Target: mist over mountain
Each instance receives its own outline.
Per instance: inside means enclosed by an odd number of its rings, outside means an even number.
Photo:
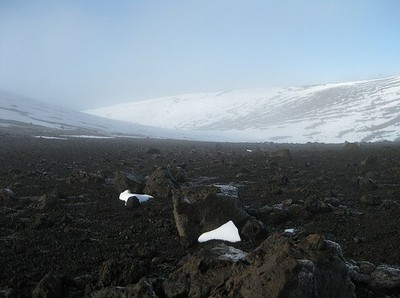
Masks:
[[[220,92],[188,94],[177,96],[166,97],[115,105],[87,111],[86,112],[94,115],[162,128],[177,129],[189,132],[207,132],[221,137],[221,140],[237,141],[314,142],[326,142],[335,143],[347,141],[380,141],[387,140],[394,141],[400,139],[400,76],[385,78],[343,83],[293,87],[289,88],[248,89]]]
[[[32,130],[62,134],[97,134],[111,136],[147,137],[232,142],[290,142],[299,143],[314,142],[337,143],[348,141],[355,142],[400,141],[400,76],[364,81],[283,88],[247,89],[207,93],[199,93],[165,97],[110,106],[83,112],[79,112],[34,100],[0,90],[0,128],[18,128],[22,131]]]
[[[46,103],[28,98],[2,90],[0,90],[0,130],[6,131],[10,133],[27,134],[52,135],[103,136],[114,136],[168,138],[179,138],[183,139],[186,137],[176,132],[142,125],[95,116],[72,110],[59,106]]]

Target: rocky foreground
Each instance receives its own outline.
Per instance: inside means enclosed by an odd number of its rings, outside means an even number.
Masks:
[[[387,143],[383,144],[299,145],[206,143],[142,139],[44,139],[3,134],[0,138],[0,297],[279,297],[400,297],[400,144]],[[201,243],[197,241],[200,234],[216,228],[230,220],[237,226],[242,241],[234,243],[216,240]],[[119,194],[127,189],[137,194],[145,193],[155,197],[144,203],[134,196],[126,202],[119,200]]]

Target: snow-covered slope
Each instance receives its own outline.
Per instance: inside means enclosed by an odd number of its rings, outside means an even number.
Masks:
[[[330,84],[284,88],[255,89],[196,94],[192,94],[154,99],[117,105],[86,111],[91,114],[147,125],[168,128],[201,131],[211,131],[233,141],[266,141],[299,142],[317,141],[323,142],[366,141],[395,140],[400,139],[400,76],[381,79],[335,84]]]
[[[40,132],[67,134],[98,135],[104,135],[106,136],[115,135],[119,136],[124,135],[135,137],[156,137],[185,138],[185,136],[174,131],[167,130],[119,121],[91,115],[51,105],[0,90],[0,129],[19,129],[19,131]]]

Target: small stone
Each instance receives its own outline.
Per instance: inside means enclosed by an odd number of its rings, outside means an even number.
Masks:
[[[360,203],[365,206],[379,206],[382,202],[382,201],[379,196],[362,195],[360,199]]]
[[[372,178],[358,177],[358,184],[361,189],[367,191],[372,191],[377,189],[378,187],[374,180],[370,179]]]
[[[138,198],[136,196],[132,196],[131,198],[130,196],[126,202],[126,207],[129,208],[138,208],[140,206],[140,202]]]
[[[32,297],[36,298],[49,297],[63,297],[63,294],[62,283],[60,279],[51,273],[49,273],[43,277],[39,282],[35,288],[32,293]]]

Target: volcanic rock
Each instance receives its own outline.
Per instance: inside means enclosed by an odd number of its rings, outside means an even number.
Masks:
[[[368,191],[372,191],[377,189],[378,187],[378,186],[375,182],[375,181],[370,178],[362,177],[358,177],[357,181],[359,186],[361,190]]]
[[[241,228],[241,233],[245,239],[255,239],[259,240],[265,238],[267,235],[267,231],[263,223],[253,217],[250,217],[246,222],[242,229]]]
[[[377,164],[377,159],[378,161],[377,155],[373,155],[369,156],[365,159],[360,162],[361,165],[365,167],[368,167],[373,166]]]
[[[323,213],[332,211],[332,206],[326,203],[321,199],[320,198],[311,196],[312,197],[309,197],[305,200],[304,205],[308,211],[315,214],[319,213]]]
[[[155,148],[152,148],[148,149],[146,153],[152,155],[160,155],[161,153],[159,149]]]
[[[379,196],[364,195],[360,197],[360,203],[366,206],[379,206],[382,202],[382,201]]]
[[[117,261],[114,259],[109,259],[103,263],[99,276],[98,285],[104,287],[117,285],[122,286],[130,284],[135,283],[141,279],[145,271],[145,268],[142,262],[135,260],[129,260]]]
[[[267,205],[254,212],[254,216],[259,219],[264,223],[269,224],[279,224],[285,222],[288,218],[288,211],[286,207],[282,204],[277,204],[271,207]]]
[[[204,249],[182,261],[182,266],[172,273],[163,284],[163,288],[167,297],[301,297],[354,297],[354,286],[350,279],[349,271],[342,258],[340,246],[317,235],[311,235],[298,244],[294,244],[280,234],[274,234],[269,237],[257,248],[249,254],[239,251],[233,247],[220,245],[211,249]]]
[[[361,283],[365,284],[369,288],[373,290],[389,291],[395,289],[400,289],[400,268],[397,266],[383,265],[375,266],[368,262],[363,261],[358,263],[350,260],[346,263],[350,271],[350,275],[352,279],[355,283]]]
[[[12,204],[14,196],[14,194],[12,190],[8,188],[4,188],[0,190],[0,206],[9,206]]]
[[[291,157],[290,150],[288,149],[281,149],[277,150],[271,153],[270,154],[271,157],[288,158],[290,159]]]
[[[138,198],[136,196],[132,196],[131,198],[130,196],[126,202],[126,207],[129,208],[138,208],[140,206],[140,202]]]
[[[174,194],[172,198],[174,207],[174,216],[177,229],[180,236],[186,238],[189,244],[194,243],[201,234],[208,231],[213,230],[231,220],[241,230],[244,226],[246,222],[250,217],[248,213],[244,210],[236,188],[227,186],[222,187],[201,187],[179,191]]]
[[[97,184],[106,182],[105,181],[105,180],[101,175],[90,173],[88,173],[82,170],[73,170],[69,177],[67,178],[67,182],[73,184],[77,183],[86,184],[93,183]]]
[[[132,192],[135,193],[142,193],[144,188],[145,182],[145,181],[144,177],[140,174],[134,171],[125,172],[121,171],[117,171],[114,175],[114,185],[116,189],[118,192],[122,192],[128,189]]]
[[[43,297],[51,298],[62,297],[63,295],[62,283],[60,279],[51,273],[48,273],[42,278],[36,286],[32,293],[32,297],[35,298],[45,298]]]
[[[175,178],[171,172],[171,167],[167,166],[158,167],[154,172],[152,172],[146,180],[144,192],[153,196],[157,198],[164,199],[169,197],[172,195],[172,191],[178,189],[179,185]]]
[[[192,256],[182,260],[183,265],[171,274],[163,284],[162,287],[167,297],[215,297],[215,290],[224,286],[225,282],[233,275],[238,275],[245,268],[244,261],[246,253],[225,244],[220,244],[210,249],[204,248],[197,252]]]

